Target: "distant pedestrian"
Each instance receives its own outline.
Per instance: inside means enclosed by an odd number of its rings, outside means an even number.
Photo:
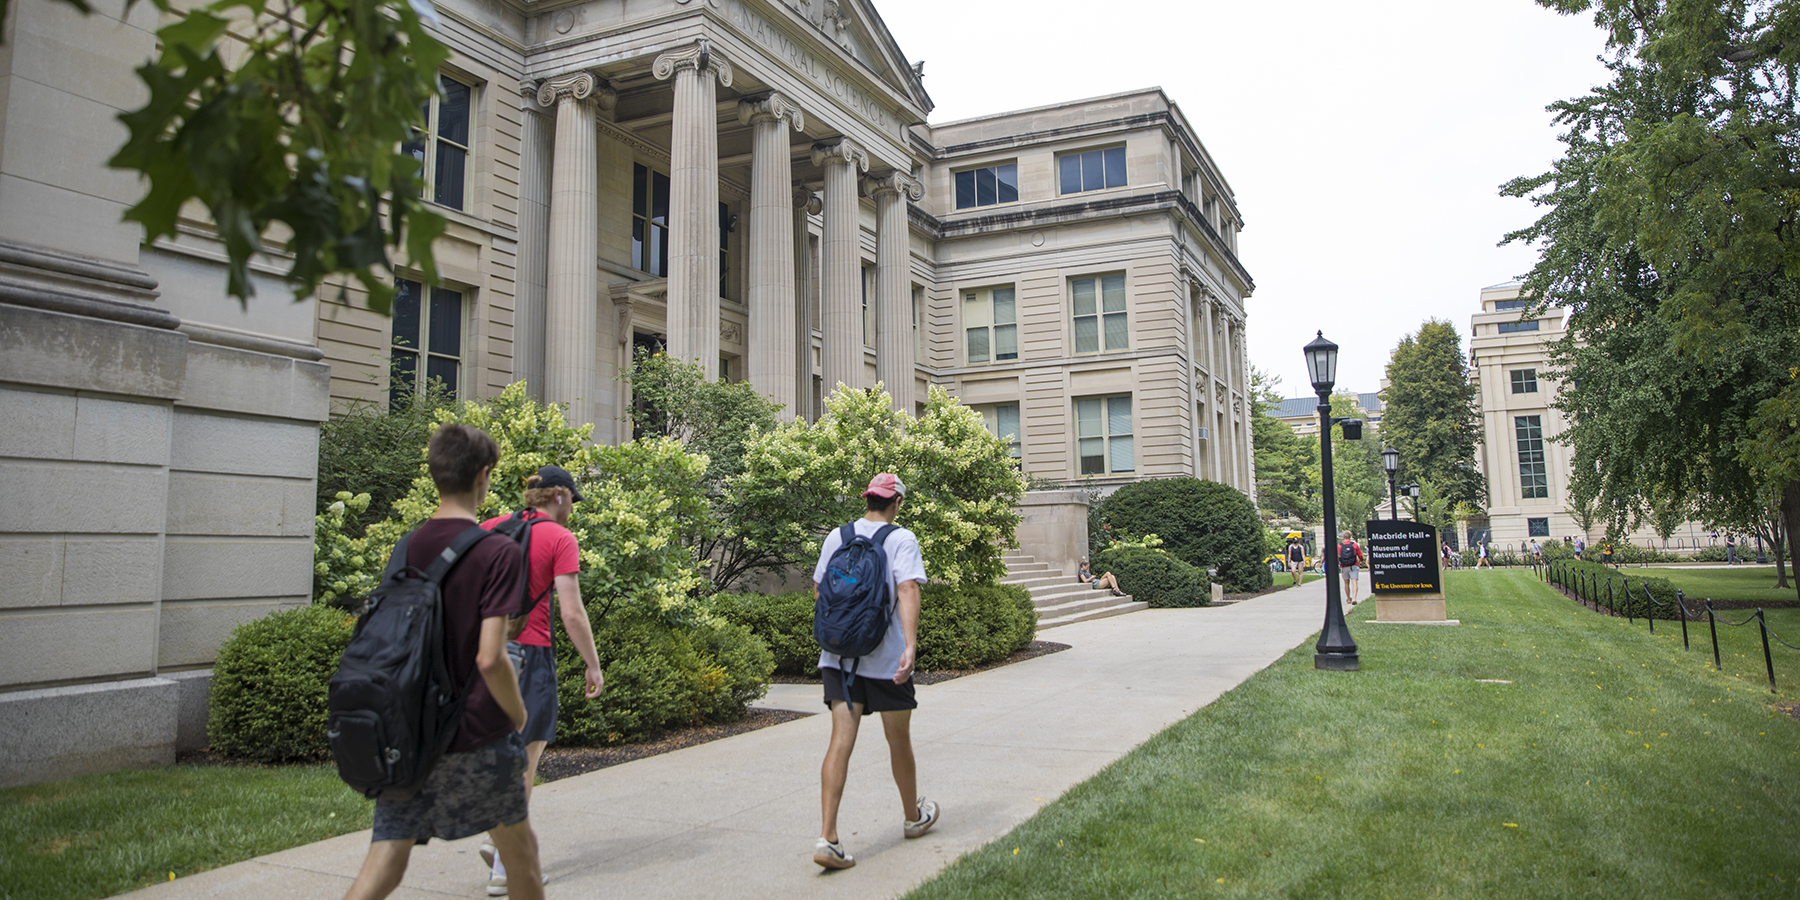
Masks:
[[[1737,555],[1737,540],[1734,533],[1727,532],[1725,539],[1726,556],[1728,565],[1732,565],[1739,564],[1741,561]]]
[[[1485,541],[1479,541],[1477,544],[1477,559],[1476,570],[1484,568],[1491,570],[1493,568],[1489,559],[1488,548]]]
[[[1574,545],[1574,555],[1577,560],[1582,559],[1585,548],[1585,540],[1582,538],[1577,538]]]
[[[519,624],[524,626],[508,649],[519,661],[519,682],[529,718],[523,736],[528,757],[523,778],[528,799],[543,751],[554,738],[559,712],[557,666],[552,641],[549,594],[554,590],[558,616],[573,647],[585,664],[584,697],[596,699],[604,688],[604,678],[598,661],[591,624],[579,589],[580,552],[577,540],[566,527],[574,504],[584,500],[568,471],[550,464],[529,477],[523,497],[527,508],[514,515],[495,517],[481,524],[490,530],[499,529],[511,520],[531,530],[524,599],[531,609]],[[507,872],[492,843],[482,843],[478,853],[489,868],[488,896],[506,896],[508,891]]]
[[[1359,582],[1360,568],[1365,558],[1364,551],[1354,540],[1352,534],[1349,530],[1340,531],[1340,541],[1337,549],[1339,573],[1343,583],[1343,590],[1348,603],[1353,606],[1358,602],[1357,597]]]
[[[1292,583],[1295,587],[1302,583],[1304,571],[1305,550],[1299,539],[1290,537],[1287,541],[1285,552],[1286,564],[1292,575]]]
[[[875,650],[853,660],[822,650],[818,664],[833,728],[821,772],[821,829],[812,860],[821,867],[841,870],[855,865],[855,859],[843,848],[838,830],[838,815],[861,717],[879,711],[888,745],[891,769],[903,811],[903,836],[912,839],[927,833],[939,818],[939,804],[918,796],[916,765],[910,734],[910,717],[917,704],[912,675],[916,660],[921,585],[928,579],[915,533],[893,525],[908,489],[894,473],[876,474],[864,492],[866,515],[827,535],[813,574],[816,599],[833,555],[844,542],[842,532],[848,527],[854,535],[878,542],[887,560],[889,596],[894,608],[885,634]]]
[[[1614,554],[1614,548],[1612,542],[1607,542],[1603,544],[1601,563],[1604,565],[1612,565]]]
[[[506,647],[507,619],[520,613],[521,550],[513,541],[491,538],[475,542],[443,579],[441,592],[444,657],[449,676],[467,698],[463,713],[449,747],[415,795],[405,800],[376,799],[369,854],[345,898],[372,900],[390,895],[400,884],[414,845],[431,839],[456,840],[488,831],[500,857],[514,876],[514,898],[541,900],[543,893],[537,841],[527,817],[527,799],[523,779],[527,756],[520,732],[530,723]],[[406,564],[424,571],[462,532],[476,526],[476,509],[486,495],[499,448],[490,436],[468,425],[452,424],[441,427],[428,442],[427,463],[441,501],[436,513],[407,537]]]
[[[1453,549],[1448,541],[1446,540],[1441,543],[1441,555],[1444,569],[1447,570],[1454,568]]]
[[[1530,550],[1534,566],[1542,565],[1543,561],[1543,553],[1541,545],[1534,539],[1530,544]]]

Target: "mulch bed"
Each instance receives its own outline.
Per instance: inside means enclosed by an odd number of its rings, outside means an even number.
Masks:
[[[926,685],[938,683],[1069,649],[1071,645],[1055,642],[1034,640],[1029,646],[1004,659],[985,666],[961,670],[943,670],[927,672],[916,672],[913,679],[916,684]],[[773,683],[794,684],[821,684],[820,678],[780,674],[772,676]]]

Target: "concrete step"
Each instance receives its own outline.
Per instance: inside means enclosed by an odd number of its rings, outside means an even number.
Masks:
[[[1071,584],[1065,587],[1051,588],[1042,588],[1032,591],[1031,595],[1035,606],[1039,608],[1077,600],[1083,600],[1091,598],[1100,598],[1123,601],[1124,597],[1113,595],[1108,592],[1094,590],[1082,585]]]
[[[1039,589],[1047,589],[1068,586],[1082,587],[1083,585],[1071,576],[1066,576],[1059,573],[1025,573],[1021,575],[1011,575],[1002,579],[1000,583],[1019,586],[1035,591]]]
[[[1069,598],[1057,598],[1055,602],[1043,604],[1037,607],[1040,619],[1056,618],[1097,609],[1129,605],[1135,602],[1131,597],[1117,597],[1109,594]]]
[[[1007,567],[1007,578],[1019,576],[1040,575],[1060,571],[1052,569],[1049,565],[1042,563],[1031,563],[1027,564],[1014,564]]]
[[[1039,617],[1038,631],[1040,635],[1046,630],[1074,623],[1124,614],[1149,608],[1149,603],[1139,601],[1110,606],[1078,613],[1050,618]]]

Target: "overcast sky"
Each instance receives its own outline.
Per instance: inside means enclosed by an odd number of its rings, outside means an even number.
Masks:
[[[1300,350],[1319,329],[1340,346],[1339,389],[1376,391],[1392,347],[1429,317],[1449,319],[1466,336],[1481,288],[1522,275],[1536,258],[1529,247],[1495,245],[1504,234],[1536,219],[1529,202],[1498,197],[1498,186],[1511,177],[1545,172],[1561,150],[1545,106],[1605,82],[1603,36],[1586,17],[1562,17],[1527,0],[1231,0],[1151,0],[1081,4],[1052,0],[876,0],[877,7],[907,57],[926,62],[924,83],[935,104],[934,123],[1160,85],[1181,108],[1235,193],[1245,223],[1238,254],[1257,285],[1248,302],[1250,362],[1279,377],[1285,396],[1310,394]]]

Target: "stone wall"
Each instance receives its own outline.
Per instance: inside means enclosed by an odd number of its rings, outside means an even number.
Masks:
[[[1014,509],[1023,516],[1017,530],[1017,544],[1020,551],[1072,577],[1088,551],[1088,501],[1082,492],[1067,490],[1029,491]]]

